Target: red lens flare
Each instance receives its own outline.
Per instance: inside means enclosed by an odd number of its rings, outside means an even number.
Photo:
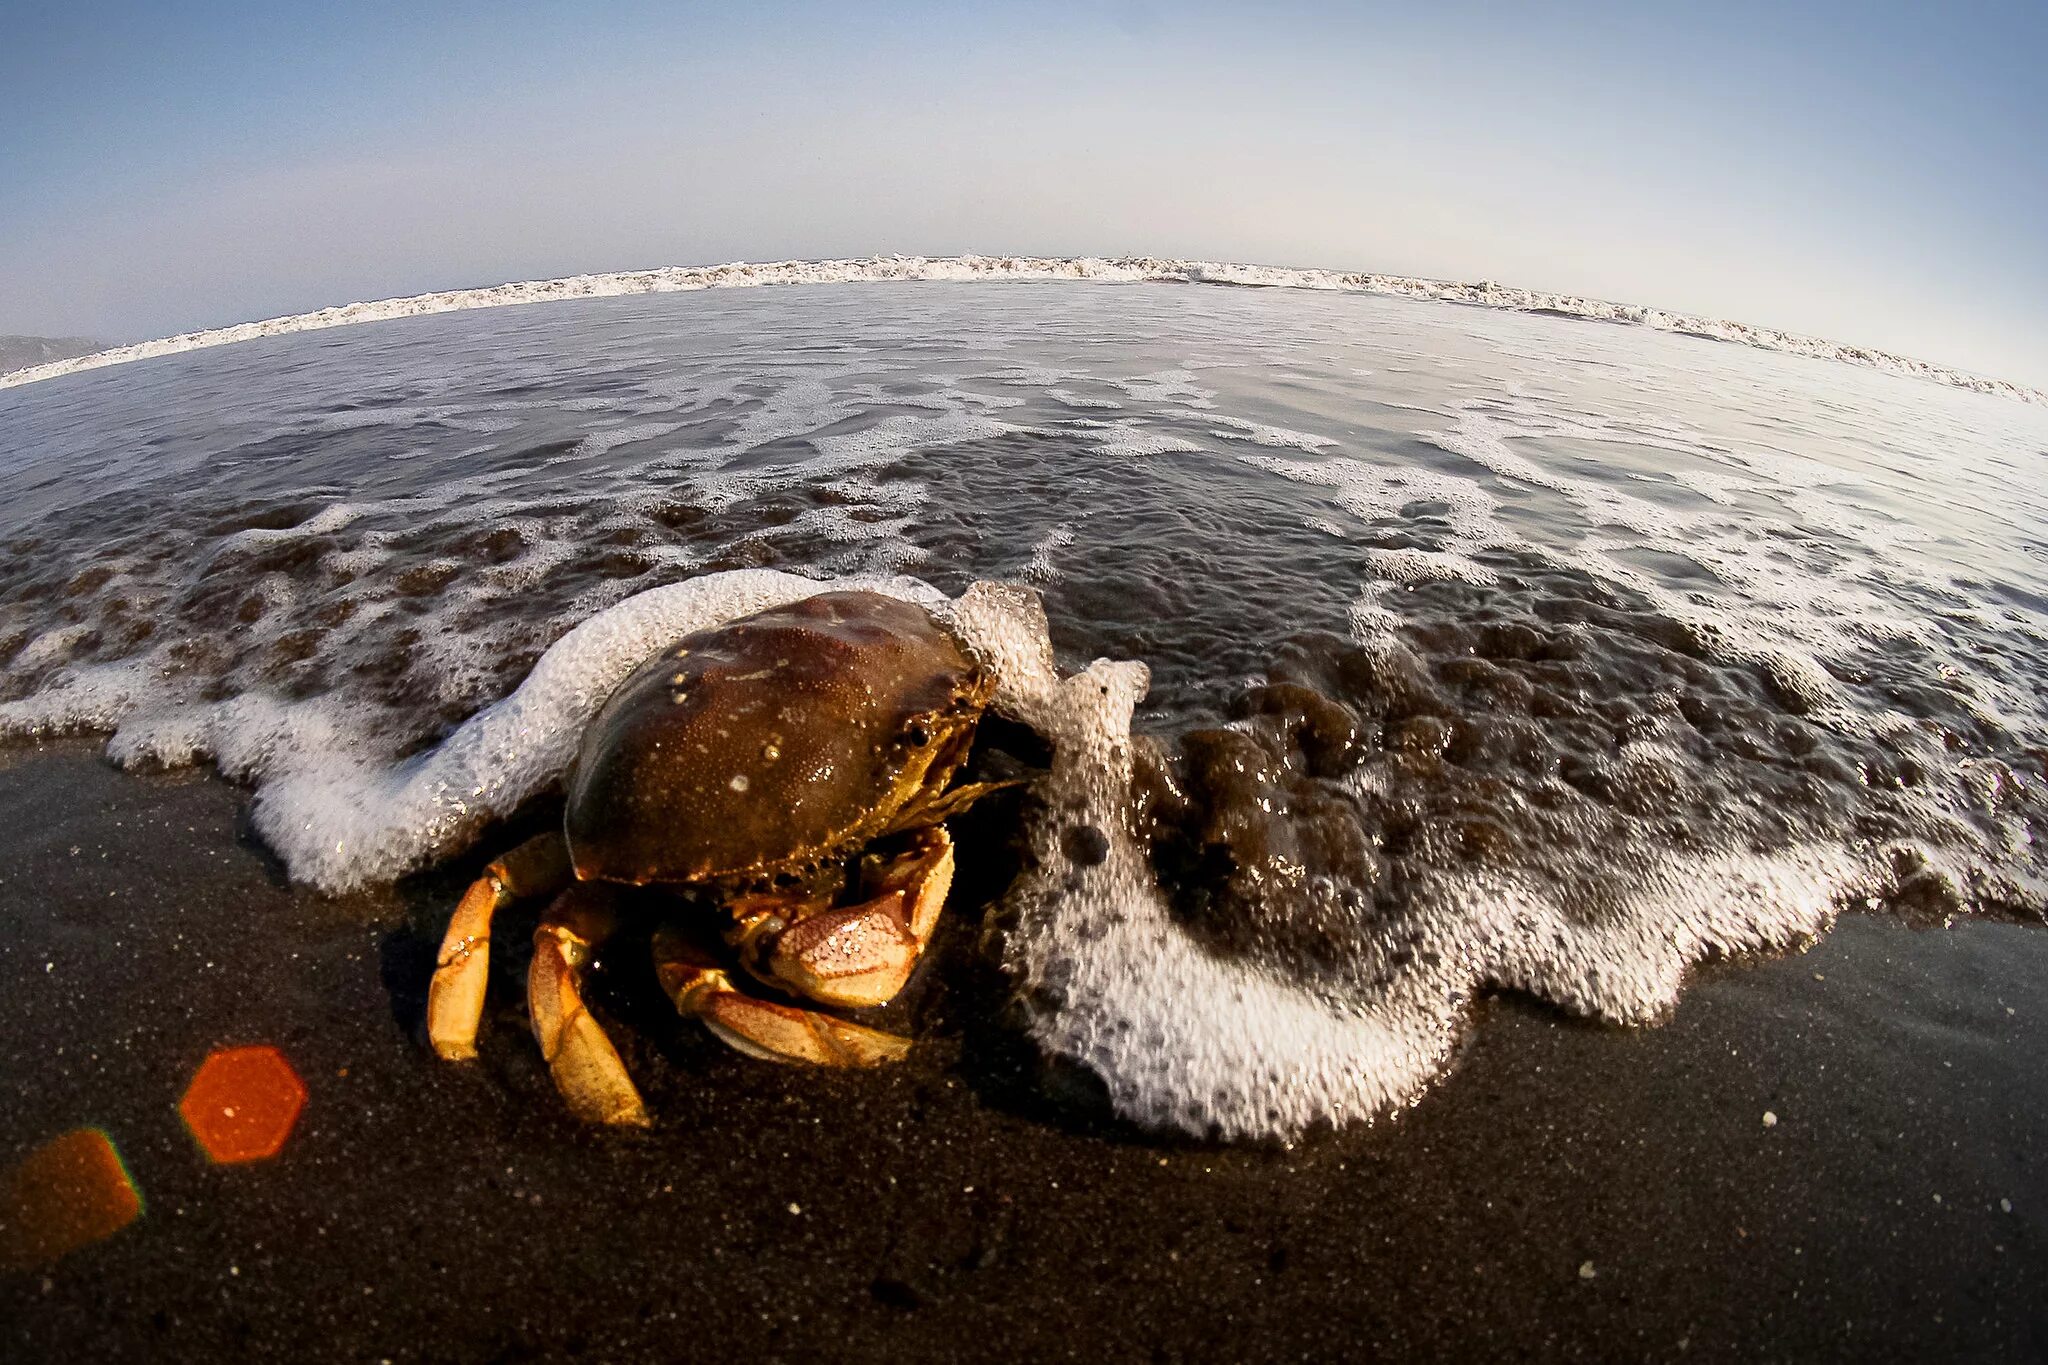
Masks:
[[[0,1270],[25,1270],[49,1264],[74,1251],[113,1235],[141,1215],[143,1201],[110,1137],[102,1129],[82,1128],[64,1132],[35,1148],[0,1179]]]
[[[228,1164],[266,1159],[277,1155],[289,1137],[307,1098],[306,1086],[289,1062],[274,1046],[256,1045],[218,1050],[209,1055],[198,1070],[178,1107],[192,1136],[215,1164]]]

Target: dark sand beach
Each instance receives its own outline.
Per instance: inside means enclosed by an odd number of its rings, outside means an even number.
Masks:
[[[2048,1349],[2048,1177],[2040,1163],[2048,937],[1981,920],[1930,932],[1852,916],[1807,954],[1702,971],[1667,1024],[1639,1031],[1592,1026],[1515,997],[1485,999],[1451,1074],[1398,1121],[1317,1134],[1289,1150],[1158,1139],[1103,1119],[1072,1080],[1042,1077],[988,1024],[969,924],[957,923],[921,986],[919,1055],[887,1074],[813,1074],[752,1062],[660,1020],[623,970],[611,1017],[659,1121],[648,1135],[587,1132],[563,1115],[522,1023],[515,967],[501,969],[478,1066],[438,1064],[415,1035],[434,931],[474,860],[369,896],[333,900],[293,888],[243,826],[245,793],[202,772],[127,775],[81,739],[0,750],[0,1156],[10,1163],[61,1130],[97,1125],[117,1143],[146,1205],[137,1222],[47,1268],[0,1279],[0,1351],[10,1359],[955,1359],[988,1354],[1034,1359],[2039,1359]],[[212,1167],[179,1121],[179,1095],[210,1049],[275,1044],[303,1075],[311,1096],[287,1145],[272,1161]]]

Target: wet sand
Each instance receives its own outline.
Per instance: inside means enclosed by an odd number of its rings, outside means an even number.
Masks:
[[[1925,932],[1859,916],[1804,955],[1707,969],[1665,1026],[1633,1032],[1593,1026],[1510,997],[1488,1000],[1451,1075],[1400,1120],[1318,1135],[1291,1150],[1203,1146],[1139,1134],[1102,1119],[1072,1078],[1045,1077],[986,1018],[994,987],[974,967],[972,924],[955,923],[907,1011],[930,1043],[902,1070],[868,1075],[802,1073],[744,1060],[665,1018],[624,967],[609,998],[626,1056],[659,1119],[650,1135],[590,1133],[563,1116],[523,1024],[516,952],[502,953],[479,1065],[441,1066],[415,1037],[434,936],[475,859],[374,895],[334,901],[294,889],[243,827],[245,793],[200,772],[138,777],[108,768],[88,741],[0,749],[0,1165],[80,1125],[110,1133],[145,1199],[139,1221],[45,1269],[0,1277],[0,1354],[9,1359],[283,1357],[318,1360],[1085,1358],[2039,1359],[2048,1354],[2048,1110],[2048,934],[1993,922]],[[179,1095],[209,1050],[273,1043],[303,1075],[311,1096],[290,1141],[273,1161],[212,1167],[179,1121]]]

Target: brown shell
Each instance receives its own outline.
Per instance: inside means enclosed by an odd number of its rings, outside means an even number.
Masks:
[[[587,732],[569,787],[565,832],[578,877],[636,884],[675,884],[802,871],[826,859],[850,853],[943,788],[960,764],[992,687],[991,677],[918,606],[875,593],[836,591],[691,635],[644,664],[614,691]]]

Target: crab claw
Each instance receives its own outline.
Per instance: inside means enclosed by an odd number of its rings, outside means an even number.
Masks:
[[[921,831],[909,849],[891,859],[871,859],[863,870],[863,889],[870,898],[854,906],[814,913],[797,920],[774,940],[765,964],[767,978],[819,1003],[845,1007],[869,1007],[887,1003],[901,991],[932,932],[951,884],[954,868],[952,842],[942,827]]]
[[[654,949],[659,979],[681,1013],[701,1019],[708,1031],[742,1053],[759,1059],[843,1067],[869,1067],[902,1059],[910,1049],[910,1040],[813,1011],[762,1000],[735,988],[728,974],[676,935],[665,932],[656,936]]]
[[[916,963],[919,944],[903,917],[901,892],[853,907],[820,913],[797,922],[777,938],[766,965],[770,977],[807,998],[833,1006],[864,1007],[883,1004],[900,992]]]

